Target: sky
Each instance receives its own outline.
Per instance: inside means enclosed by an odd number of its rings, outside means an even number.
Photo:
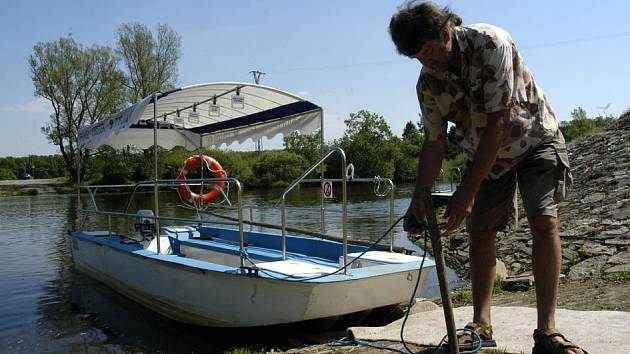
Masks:
[[[421,67],[418,62],[398,55],[387,31],[390,18],[402,1],[378,0],[331,0],[301,1],[297,0],[181,1],[118,1],[41,1],[23,0],[19,1],[3,1],[0,17],[0,156],[44,155],[58,153],[58,148],[48,142],[39,129],[48,122],[52,109],[50,103],[35,96],[27,60],[36,43],[53,41],[68,36],[84,46],[101,45],[115,46],[115,34],[121,23],[140,22],[155,30],[158,24],[166,24],[182,36],[178,86],[212,82],[253,82],[252,70],[262,70],[261,84],[297,94],[322,107],[325,115],[324,135],[327,141],[341,137],[345,128],[343,121],[352,113],[362,109],[382,115],[399,137],[407,121],[418,121],[419,108],[414,87]],[[626,19],[630,11],[630,2],[620,1],[473,1],[435,1],[441,5],[448,5],[463,18],[464,24],[489,23],[502,27],[511,34],[534,77],[549,99],[560,120],[570,120],[572,109],[583,107],[589,116],[606,115],[617,116],[630,106],[630,22]],[[263,142],[264,149],[282,147],[281,138]],[[254,142],[246,142],[242,146],[230,145],[229,149],[254,149]]]

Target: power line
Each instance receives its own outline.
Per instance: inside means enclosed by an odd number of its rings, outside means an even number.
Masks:
[[[533,49],[551,47],[569,44],[588,42],[603,40],[613,39],[623,37],[630,36],[630,32],[618,32],[620,33],[598,35],[596,36],[580,38],[559,41],[543,43],[527,45],[521,47],[521,49]]]
[[[362,67],[379,66],[397,64],[410,59],[404,58],[399,59],[363,62],[344,64],[332,64],[317,66],[308,66],[283,69],[272,71],[272,74],[283,74],[297,72],[320,71],[338,69],[346,69]],[[589,42],[613,39],[630,36],[630,31],[609,34],[605,34],[589,37],[571,39],[552,42],[547,42],[520,46],[519,49],[532,49],[545,48],[577,43]]]

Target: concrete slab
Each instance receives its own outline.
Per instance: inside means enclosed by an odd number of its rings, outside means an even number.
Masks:
[[[606,311],[579,311],[559,309],[556,312],[556,322],[559,329],[567,338],[583,347],[591,354],[630,353],[630,312]],[[536,312],[535,308],[517,307],[505,307],[495,306],[492,310],[492,317],[494,332],[494,338],[497,342],[499,348],[504,349],[510,353],[530,353],[533,345],[532,333],[536,325]],[[422,345],[437,345],[446,332],[443,309],[411,314],[405,326],[404,337],[406,341]],[[402,323],[401,319],[386,326],[380,327],[353,327],[349,329],[356,338],[371,340],[400,340],[400,330]],[[472,319],[472,306],[454,308],[455,323],[459,329]]]

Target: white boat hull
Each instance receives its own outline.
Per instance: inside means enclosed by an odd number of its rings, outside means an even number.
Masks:
[[[175,255],[161,255],[145,256],[116,249],[93,241],[71,236],[74,260],[78,269],[146,307],[174,320],[196,325],[216,327],[243,327],[273,325],[337,316],[409,301],[419,273],[418,269],[395,272],[378,272],[389,265],[371,267],[374,276],[330,282],[300,282],[237,274],[233,272],[210,270],[173,262]],[[429,272],[425,268],[420,283],[421,287]]]

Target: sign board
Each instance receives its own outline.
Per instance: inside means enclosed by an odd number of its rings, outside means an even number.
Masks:
[[[332,199],[333,197],[333,186],[331,181],[323,181],[322,184],[322,190],[323,198],[328,199]]]

